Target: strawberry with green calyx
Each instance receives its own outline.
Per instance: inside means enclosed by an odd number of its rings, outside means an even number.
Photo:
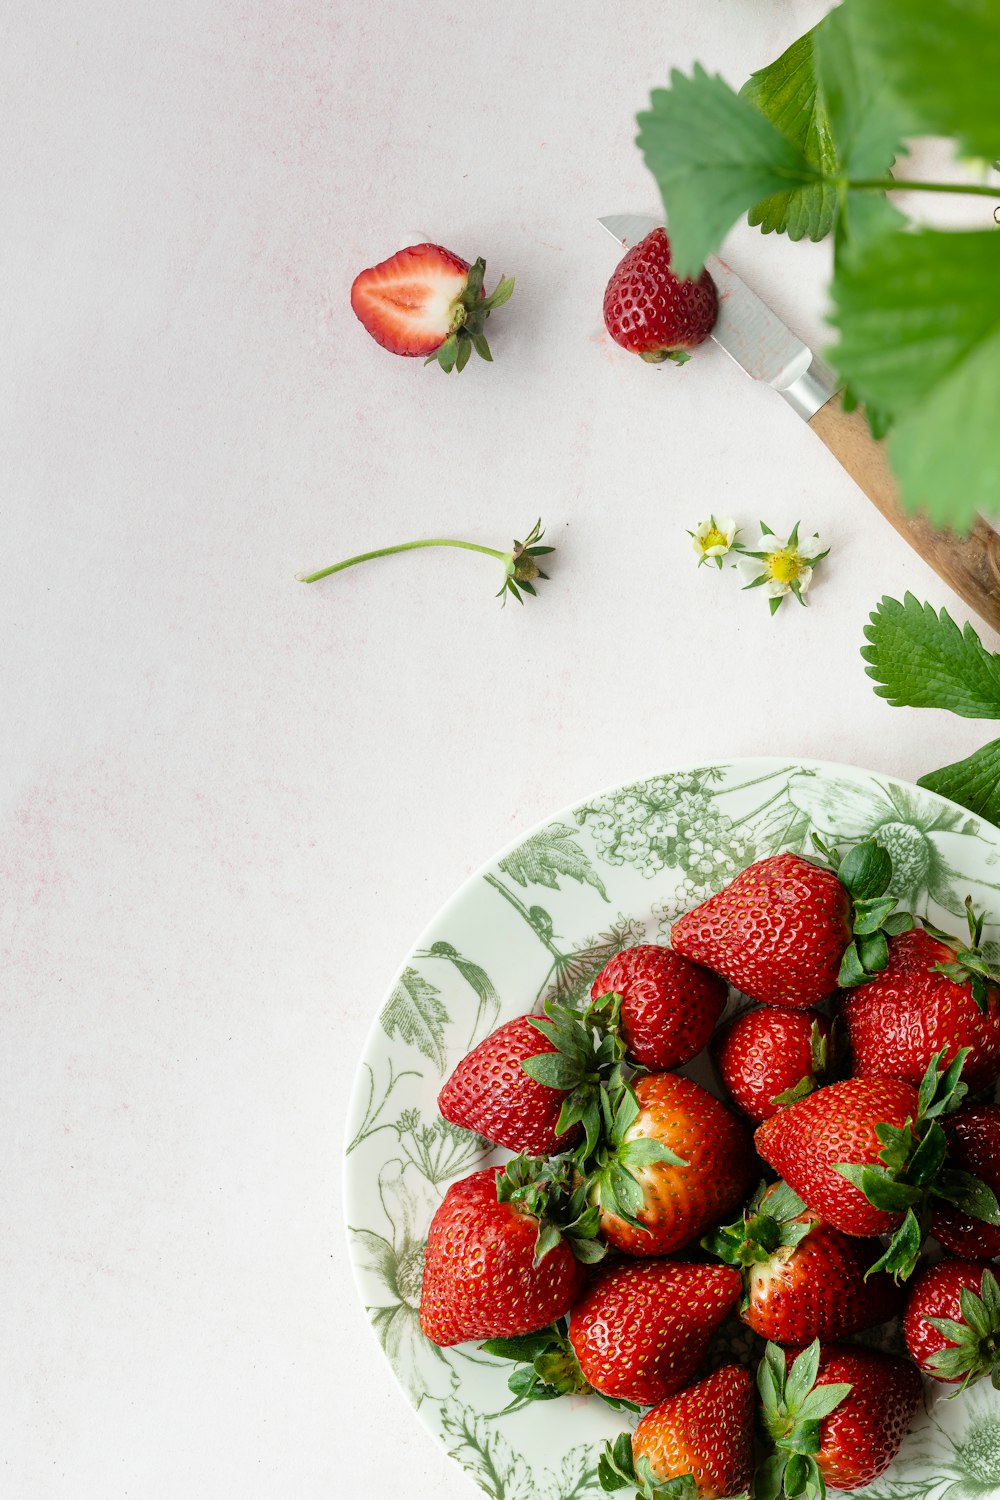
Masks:
[[[993,1271],[974,1261],[944,1260],[924,1270],[913,1283],[904,1318],[904,1334],[909,1352],[923,1371],[944,1383],[961,1383],[960,1390],[983,1376],[989,1376],[994,1387],[1000,1391],[1000,1289]]]
[[[368,333],[388,352],[409,357],[426,356],[425,363],[437,362],[446,373],[464,368],[473,350],[485,361],[493,360],[483,329],[491,312],[509,300],[514,288],[514,278],[502,278],[489,298],[484,295],[485,261],[481,258],[470,264],[438,244],[424,243],[404,248],[386,260],[359,273],[351,288],[351,307]]]
[[[742,1219],[702,1239],[702,1246],[742,1272],[744,1291],[738,1315],[761,1338],[784,1344],[807,1344],[817,1337],[825,1340],[843,1338],[896,1316],[901,1303],[901,1293],[887,1274],[867,1275],[882,1251],[881,1243],[845,1235],[810,1212],[787,1184],[760,1185]]]
[[[682,1389],[697,1373],[705,1358],[713,1334],[735,1304],[740,1292],[739,1274],[727,1267],[651,1258],[605,1262],[596,1271],[570,1314],[568,1334],[562,1324],[521,1341],[492,1341],[482,1347],[489,1353],[523,1362],[507,1382],[514,1394],[525,1400],[550,1399],[558,1395],[597,1393],[613,1404],[622,1403],[636,1408],[652,1405]]]
[[[755,1158],[747,1131],[722,1103],[694,1080],[670,1072],[645,1075],[620,1095],[613,1113],[606,1094],[606,1135],[590,1163],[589,1188],[592,1202],[600,1208],[600,1228],[605,1239],[619,1249],[633,1255],[665,1255],[688,1244],[737,1207],[745,1198],[756,1176]]]
[[[462,1342],[532,1333],[563,1316],[578,1298],[588,1274],[563,1234],[546,1235],[546,1227],[512,1191],[506,1202],[498,1197],[498,1169],[489,1167],[452,1184],[433,1217],[428,1234],[419,1309],[420,1327],[427,1338],[442,1348]]]
[[[391,545],[356,555],[311,573],[295,575],[298,581],[309,585],[358,564],[393,554],[425,548],[447,547],[468,550],[495,558],[504,565],[504,580],[496,594],[505,606],[508,593],[523,605],[522,593],[536,595],[535,580],[548,578],[539,565],[538,558],[553,552],[554,547],[539,544],[544,534],[539,518],[523,542],[515,540],[510,550],[506,551],[454,538],[432,538]]]
[[[588,1180],[581,1172],[577,1152],[547,1157],[530,1157],[522,1153],[496,1170],[495,1192],[498,1203],[513,1205],[519,1212],[529,1215],[537,1225],[534,1261],[536,1267],[552,1249],[565,1242],[577,1260],[586,1265],[595,1264],[605,1256],[607,1247],[597,1238],[600,1221],[599,1211],[590,1198]]]
[[[851,1047],[854,1076],[892,1076],[918,1085],[931,1056],[945,1048],[951,1057],[960,1046],[969,1050],[963,1077],[971,1092],[980,1092],[1000,1079],[1000,972],[987,962],[979,948],[984,919],[973,912],[971,898],[966,902],[972,944],[967,947],[926,924],[889,940],[889,965],[869,983],[846,997],[842,1012]]]
[[[987,1102],[965,1103],[943,1123],[947,1139],[949,1166],[981,1179],[1000,1199],[1000,1105]],[[934,1205],[930,1231],[946,1250],[959,1257],[989,1259],[1000,1257],[1000,1228],[964,1213],[954,1204],[939,1200]]]
[[[724,980],[661,945],[639,944],[624,950],[612,958],[593,982],[587,1018],[620,1034],[629,1062],[655,1072],[670,1070],[692,1059],[707,1043],[729,995]]]
[[[574,1013],[553,1005],[546,1016],[531,1015],[514,1018],[489,1035],[461,1060],[438,1094],[438,1107],[444,1118],[510,1150],[537,1156],[560,1152],[584,1135],[584,1156],[596,1147],[601,1124],[599,1096],[602,1087],[619,1088],[623,1048],[614,1034],[601,1035]]]
[[[747,996],[763,1004],[805,1008],[820,1003],[840,987],[861,983],[887,962],[887,935],[913,925],[911,916],[895,912],[895,899],[885,894],[891,879],[891,859],[885,847],[867,838],[842,857],[820,844],[830,863],[828,867],[788,852],[749,864],[731,883],[681,918],[671,928],[671,945],[680,954],[721,974]]]
[[[624,1433],[603,1448],[598,1465],[598,1477],[603,1490],[610,1492],[633,1486],[641,1500],[749,1500],[753,1476],[753,1383],[749,1372],[735,1365],[725,1365],[695,1384],[663,1401],[642,1418],[634,1434]]]
[[[742,1012],[715,1034],[711,1044],[711,1055],[722,1083],[742,1112],[759,1124],[785,1106],[803,1098],[823,1083],[832,1069],[839,1035],[835,1023],[823,1015],[775,1006],[758,1006]]]
[[[913,1271],[929,1224],[932,1198],[944,1199],[988,1223],[1000,1223],[1000,1206],[991,1189],[980,1179],[946,1165],[947,1139],[938,1118],[959,1105],[966,1091],[960,1077],[966,1053],[962,1051],[945,1070],[942,1053],[933,1059],[918,1091],[904,1082],[878,1078],[852,1079],[826,1087],[789,1106],[760,1126],[754,1136],[758,1151],[818,1215],[844,1233],[864,1237],[892,1234],[889,1247],[869,1272],[886,1270],[897,1280],[906,1279]]]
[[[922,1385],[918,1372],[909,1361],[857,1346],[832,1344],[821,1347],[818,1340],[797,1354],[789,1370],[784,1350],[770,1342],[758,1369],[763,1425],[777,1450],[757,1470],[754,1492],[756,1500],[776,1500],[783,1492],[788,1500],[823,1500],[828,1482],[835,1489],[855,1490],[877,1478],[893,1461],[921,1399]]]

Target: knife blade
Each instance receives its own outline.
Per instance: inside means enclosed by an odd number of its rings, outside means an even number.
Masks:
[[[1000,633],[1000,537],[986,522],[979,518],[966,538],[935,530],[924,517],[903,511],[883,444],[873,439],[861,411],[846,412],[838,395],[840,382],[829,368],[727,264],[716,256],[705,262],[719,293],[719,315],[710,337],[755,380],[773,387],[810,427],[891,525],[964,601]],[[627,250],[664,223],[658,217],[633,214],[614,214],[598,219],[603,228]]]
[[[808,421],[840,388],[833,372],[723,260],[713,256],[705,262],[719,293],[719,314],[710,337],[753,379],[774,388],[802,419]],[[654,229],[663,227],[662,221],[650,215],[618,214],[601,218],[598,222],[625,248],[633,247]]]

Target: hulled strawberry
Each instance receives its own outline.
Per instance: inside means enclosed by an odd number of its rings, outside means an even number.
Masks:
[[[728,885],[672,925],[671,946],[682,955],[717,972],[752,999],[764,1004],[806,1008],[819,1003],[840,986],[856,985],[886,965],[888,934],[912,925],[910,916],[894,912],[895,900],[885,895],[891,878],[891,860],[886,850],[874,840],[865,840],[840,859],[831,849],[824,852],[838,871],[790,853],[779,854],[751,864]]]
[[[499,1167],[477,1172],[452,1185],[432,1219],[426,1247],[419,1316],[424,1335],[439,1346],[534,1332],[564,1315],[578,1298],[587,1273],[565,1238],[516,1199],[498,1200]]]
[[[600,1209],[600,1229],[606,1240],[619,1249],[633,1255],[662,1255],[685,1246],[734,1209],[746,1196],[756,1176],[756,1163],[748,1132],[724,1105],[694,1080],[670,1072],[644,1076],[620,1099],[608,1140],[596,1154],[591,1183],[591,1199]]]
[[[975,1261],[947,1260],[928,1267],[915,1279],[907,1302],[903,1328],[908,1350],[921,1369],[939,1381],[966,1385],[988,1374],[995,1388],[1000,1389],[1000,1288],[992,1271]]]
[[[560,1135],[557,1122],[571,1087],[555,1087],[541,1081],[522,1065],[537,1056],[564,1059],[564,1076],[582,1081],[558,1047],[554,1023],[543,1017],[521,1016],[498,1028],[461,1060],[440,1091],[437,1105],[444,1118],[512,1151],[541,1156],[560,1151],[580,1135],[579,1124]]]
[[[962,1075],[971,1092],[980,1092],[1000,1079],[1000,990],[979,948],[984,920],[973,913],[969,905],[971,944],[967,947],[937,931],[915,928],[890,939],[888,966],[869,983],[847,995],[842,1012],[849,1038],[854,1076],[899,1078],[918,1085],[932,1056],[946,1048],[949,1059],[963,1046],[970,1052]]]
[[[830,1063],[831,1022],[827,1016],[763,1005],[743,1012],[719,1031],[712,1041],[711,1054],[722,1083],[738,1107],[756,1123],[761,1123],[784,1106],[806,1096],[825,1080]]]
[[[368,333],[390,353],[414,357],[425,356],[425,364],[435,361],[447,372],[464,369],[473,349],[486,361],[493,359],[482,329],[490,313],[509,299],[514,289],[514,278],[503,278],[488,299],[483,292],[485,262],[480,258],[472,265],[438,244],[424,243],[402,249],[388,259],[359,273],[351,288],[351,306]]]
[[[945,1121],[944,1128],[949,1150],[949,1164],[953,1169],[979,1179],[1000,1199],[1000,1105],[982,1102],[965,1104]],[[931,1223],[931,1232],[948,1251],[960,1257],[990,1259],[1000,1256],[1000,1227],[971,1216],[954,1203],[940,1200],[935,1203]]]
[[[716,975],[692,963],[662,945],[639,944],[616,954],[598,975],[591,988],[591,1013],[608,1025],[618,1027],[628,1060],[652,1071],[665,1071],[689,1061],[706,1045],[729,994],[725,982]]]
[[[780,1493],[814,1500],[825,1493],[825,1482],[837,1489],[851,1491],[868,1484],[882,1474],[896,1456],[921,1399],[922,1385],[917,1369],[909,1361],[858,1346],[830,1344],[821,1348],[818,1341],[799,1353],[788,1370],[785,1353],[775,1344],[769,1344],[758,1371],[764,1425],[777,1450],[758,1470],[754,1493],[758,1500],[775,1500]]]
[[[725,1365],[689,1388],[661,1402],[642,1418],[634,1434],[624,1433],[612,1444],[607,1443],[599,1461],[598,1474],[602,1488],[609,1492],[634,1485],[643,1497],[656,1496],[668,1500],[747,1500],[753,1479],[753,1382],[749,1373],[736,1365]]]
[[[741,1268],[744,1286],[739,1317],[762,1338],[784,1344],[807,1344],[817,1337],[824,1341],[846,1337],[894,1317],[901,1307],[902,1293],[887,1273],[868,1274],[882,1253],[881,1243],[849,1236],[820,1220],[785,1183],[765,1188],[763,1184],[740,1220],[703,1238],[702,1244],[728,1264]]]
[[[568,1334],[562,1324],[518,1340],[491,1340],[482,1346],[486,1352],[522,1362],[508,1383],[519,1398],[548,1399],[559,1395],[595,1392],[612,1401],[650,1406],[681,1389],[693,1378],[704,1361],[711,1338],[740,1295],[739,1273],[727,1267],[652,1259],[607,1261],[597,1269],[570,1314]]]
[[[604,320],[611,337],[622,347],[653,363],[669,359],[679,364],[689,359],[691,350],[707,339],[719,313],[716,286],[705,269],[697,280],[680,280],[671,269],[669,241],[665,229],[657,228],[629,250],[613,272],[604,295]]]

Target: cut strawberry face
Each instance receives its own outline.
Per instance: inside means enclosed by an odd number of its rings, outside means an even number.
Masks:
[[[388,351],[406,357],[424,357],[438,362],[445,371],[464,368],[473,349],[488,362],[492,357],[482,329],[487,316],[513,294],[513,278],[503,278],[488,299],[483,292],[485,262],[480,258],[472,265],[441,246],[427,243],[405,248],[388,259],[361,272],[352,284],[351,308],[371,336]]]

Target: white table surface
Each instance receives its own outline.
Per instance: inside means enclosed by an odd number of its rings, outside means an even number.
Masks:
[[[614,348],[602,329],[601,296],[616,255],[595,216],[620,209],[656,210],[656,191],[632,143],[634,114],[670,67],[700,59],[738,84],[823,13],[823,0],[663,0],[352,5],[345,0],[179,0],[174,4],[13,0],[0,27],[4,103],[2,337],[2,951],[0,1493],[13,1500],[387,1495],[423,1500],[474,1491],[424,1433],[397,1390],[353,1292],[341,1213],[342,1118],[358,1052],[382,993],[415,934],[468,873],[518,830],[597,787],[676,762],[763,752],[834,758],[912,778],[983,743],[989,727],[928,711],[891,710],[873,694],[857,652],[866,615],[883,592],[961,608],[773,393],[753,386],[711,345],[683,370],[653,370]],[[514,301],[491,321],[495,363],[449,377],[381,352],[351,315],[347,293],[355,271],[390,254],[414,228],[518,278]],[[785,529],[799,517],[833,546],[807,611],[789,602],[772,621],[761,598],[696,565],[684,531],[712,509]],[[559,553],[539,600],[500,610],[491,560],[439,551],[386,560],[307,590],[294,574],[391,540],[445,533],[505,546],[541,513]],[[828,246],[794,245],[740,227],[727,244],[732,261],[804,336],[821,341]]]

